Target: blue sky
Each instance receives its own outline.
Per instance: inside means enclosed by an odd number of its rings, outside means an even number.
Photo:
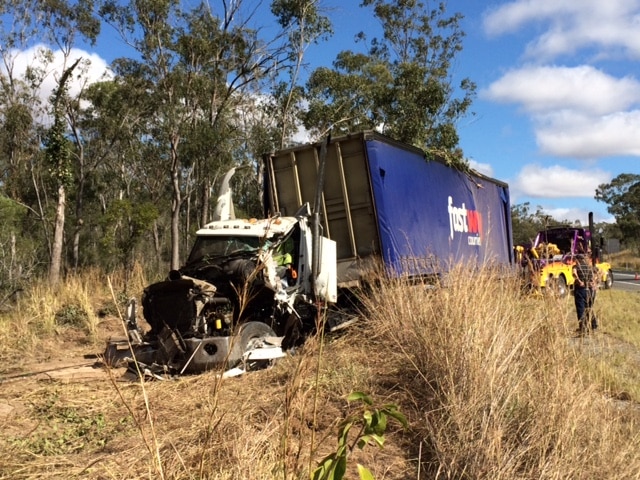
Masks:
[[[513,204],[529,201],[534,208],[539,205],[556,218],[586,221],[588,212],[593,210],[596,221],[611,219],[604,204],[593,199],[597,185],[609,182],[620,173],[640,173],[640,12],[640,0],[518,0],[487,2],[459,1],[454,3],[466,17],[464,27],[467,35],[459,66],[460,71],[478,82],[479,95],[474,105],[476,116],[460,123],[459,130],[465,154],[492,175],[510,183]]]
[[[622,173],[640,173],[640,0],[521,0],[505,1],[449,0],[448,11],[463,13],[464,47],[452,71],[456,79],[470,77],[478,85],[478,95],[472,107],[474,114],[462,119],[458,125],[462,148],[474,167],[481,172],[509,183],[513,203],[529,202],[533,211],[539,206],[556,219],[586,222],[589,210],[594,212],[595,221],[612,221],[604,203],[594,201],[596,187]],[[360,30],[377,30],[376,20],[367,18],[354,0],[352,8],[344,1],[330,1],[336,36],[328,45],[309,50],[306,58],[315,55],[331,60],[340,49],[353,48],[353,35]]]
[[[620,173],[640,173],[640,0],[448,0],[448,11],[463,13],[464,47],[451,71],[456,81],[468,76],[478,85],[478,95],[472,107],[474,114],[460,120],[458,127],[462,148],[474,167],[481,172],[509,183],[513,203],[529,202],[533,210],[538,206],[557,219],[587,222],[588,211],[594,211],[595,221],[612,220],[604,204],[593,199],[598,184],[609,182]],[[335,35],[329,42],[309,49],[305,58],[312,66],[329,65],[341,49],[359,50],[353,36],[360,31],[378,32],[379,25],[370,12],[359,8],[360,0],[318,0],[325,8],[333,23]],[[91,58],[93,78],[98,78],[108,64],[119,55],[131,55],[114,31],[106,27],[95,48],[77,53]],[[219,0],[209,0],[214,11]],[[436,5],[434,0],[423,0],[428,4]],[[200,2],[185,0],[186,5]],[[243,0],[256,3],[260,0]]]

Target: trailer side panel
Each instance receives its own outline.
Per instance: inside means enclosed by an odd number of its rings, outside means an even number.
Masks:
[[[462,261],[482,264],[493,263],[504,264],[512,262],[512,253],[509,190],[506,184],[484,176],[459,171],[437,160],[428,160],[423,151],[371,132],[334,139],[327,148],[327,160],[321,209],[324,234],[337,242],[338,278],[341,283],[359,278],[381,260],[390,276],[440,273],[448,270],[452,264]],[[306,201],[313,205],[317,180],[320,143],[282,151],[265,158],[267,175],[266,188],[267,210],[272,214],[277,211],[290,216]]]

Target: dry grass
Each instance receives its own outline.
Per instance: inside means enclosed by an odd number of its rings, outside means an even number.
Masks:
[[[390,425],[385,448],[354,452],[347,478],[357,478],[352,464],[363,463],[379,479],[514,479],[571,478],[632,479],[640,469],[640,443],[637,404],[611,399],[609,378],[600,373],[609,360],[585,350],[584,345],[597,346],[597,340],[574,340],[575,316],[569,300],[522,298],[512,283],[489,274],[464,271],[452,275],[447,288],[436,290],[400,282],[383,283],[365,301],[367,321],[337,337],[328,337],[322,345],[315,339],[268,370],[221,381],[217,372],[146,384],[121,380],[122,370],[86,381],[27,378],[0,384],[0,478],[25,479],[292,479],[307,478],[315,463],[336,447],[335,436],[339,421],[356,410],[344,400],[350,391],[367,391],[378,403],[396,403],[409,420],[409,430]],[[40,345],[52,334],[67,351],[73,340],[55,333],[26,327],[18,333],[36,338],[29,345]],[[122,333],[116,318],[96,324],[96,338]],[[76,351],[96,352],[97,344],[87,343]],[[614,325],[603,318],[604,333]],[[85,326],[69,326],[85,333],[91,335]],[[101,290],[100,303],[109,296]]]
[[[597,341],[589,341],[581,347],[582,361],[591,380],[602,386],[603,390],[612,398],[630,399],[637,403],[640,401],[640,320],[634,313],[640,311],[640,294],[614,290],[603,290],[598,293],[595,308],[600,324],[601,335],[596,336]]]
[[[7,370],[7,366],[11,365],[11,359],[18,357],[34,358],[40,361],[45,360],[59,352],[60,346],[68,337],[76,337],[80,343],[102,347],[103,338],[99,335],[99,326],[105,317],[117,316],[118,310],[123,308],[130,296],[140,297],[142,291],[147,282],[140,266],[136,265],[126,280],[129,288],[125,289],[125,277],[121,272],[109,277],[99,270],[94,269],[85,271],[78,275],[68,275],[60,286],[53,288],[44,280],[36,282],[23,292],[20,299],[11,311],[0,315],[0,373]],[[111,281],[117,294],[116,305],[107,286]],[[119,330],[111,333],[119,336],[123,331]]]
[[[609,262],[614,269],[619,269],[640,272],[640,257],[636,254],[629,250],[625,250],[620,252],[612,254],[606,256],[605,260]]]
[[[607,332],[615,337],[626,340],[640,350],[640,316],[636,314],[640,311],[640,295],[637,293],[632,293],[616,290],[602,290],[597,294],[596,305],[596,310]]]
[[[464,272],[453,276],[451,287],[428,294],[415,287],[410,293],[401,284],[375,294],[372,299],[402,298],[401,303],[373,302],[370,310],[381,339],[392,339],[394,344],[389,350],[398,369],[395,376],[413,400],[412,417],[416,441],[422,442],[427,478],[634,478],[640,469],[639,439],[633,409],[628,419],[601,392],[600,385],[587,383],[580,359],[568,338],[575,325],[574,314],[565,301],[523,300],[512,286],[486,274],[477,275]]]

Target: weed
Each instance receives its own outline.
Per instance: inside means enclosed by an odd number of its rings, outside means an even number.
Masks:
[[[78,305],[71,304],[62,306],[55,314],[55,320],[57,325],[64,326],[69,326],[79,328],[87,324],[88,319],[88,315],[86,311]]]
[[[361,392],[353,392],[347,397],[348,402],[359,401],[363,403],[363,410],[359,416],[354,415],[347,418],[340,424],[338,431],[338,445],[336,451],[325,457],[311,475],[312,480],[342,480],[346,472],[348,456],[356,446],[361,449],[372,443],[382,448],[384,444],[384,435],[386,431],[389,418],[394,419],[407,429],[408,424],[404,415],[398,411],[398,407],[394,404],[387,404],[380,408],[370,408],[373,404],[371,397]],[[373,480],[373,474],[361,464],[357,464],[357,469],[361,480]],[[358,430],[350,440],[349,435],[354,427]]]
[[[79,452],[86,449],[103,449],[109,437],[107,422],[103,414],[99,412],[84,411],[81,407],[64,404],[58,396],[54,394],[48,394],[38,403],[32,404],[32,414],[36,417],[41,419],[41,425],[25,437],[13,437],[9,439],[9,444],[33,455],[54,456]]]

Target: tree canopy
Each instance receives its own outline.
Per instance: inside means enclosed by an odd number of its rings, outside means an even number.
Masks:
[[[357,41],[367,45],[365,53],[346,50],[339,53],[331,68],[322,66],[312,73],[306,85],[310,104],[305,117],[305,126],[320,135],[329,129],[342,134],[367,129],[377,129],[393,138],[433,152],[452,160],[461,160],[463,155],[458,146],[459,139],[455,122],[468,113],[475,91],[475,84],[466,77],[454,86],[451,69],[452,62],[461,50],[464,33],[460,27],[461,13],[449,14],[443,1],[430,10],[430,3],[417,0],[363,0],[361,7],[371,7],[382,28],[382,36],[371,38],[364,32],[359,33]]]
[[[617,226],[622,238],[620,240],[627,245],[636,248],[640,253],[640,175],[636,174],[625,174],[617,175],[609,184],[600,184],[596,190],[595,199],[602,202],[606,203],[608,212],[615,217]]]
[[[308,48],[327,40],[332,33],[332,12],[319,0],[272,0],[259,9],[253,1],[213,2],[181,2],[177,0],[43,0],[0,0],[0,202],[11,217],[0,239],[1,290],[53,269],[53,277],[86,266],[129,269],[135,257],[155,272],[177,267],[185,257],[196,229],[209,221],[212,195],[227,169],[242,166],[234,180],[241,188],[236,198],[240,213],[260,217],[261,154],[295,144],[296,135],[302,128],[319,138],[330,129],[336,134],[369,128],[448,157],[461,159],[455,122],[468,113],[476,86],[468,79],[455,80],[450,66],[462,46],[461,14],[449,13],[444,2],[435,6],[420,0],[362,0],[362,15],[371,15],[380,22],[380,35],[361,34],[336,57],[332,65],[309,70]],[[97,81],[89,79],[90,58],[78,59],[74,51],[107,39],[127,46],[126,55],[114,60],[107,75]],[[36,56],[27,69],[19,69],[18,57],[33,48]],[[56,92],[43,90],[48,78],[55,79]]]

